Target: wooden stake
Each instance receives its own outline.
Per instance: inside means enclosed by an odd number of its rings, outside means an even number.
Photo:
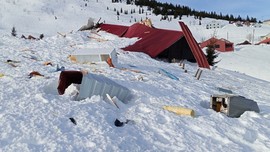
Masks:
[[[63,34],[59,32],[57,32],[58,34],[65,38],[66,36],[66,34]]]
[[[200,69],[197,69],[196,73],[194,77],[197,77],[198,73]]]
[[[183,69],[185,69],[185,63],[183,63],[182,68]]]
[[[182,67],[183,70],[185,67],[185,65],[184,60],[181,60],[179,66]]]
[[[198,80],[199,80],[202,73],[202,70],[200,68],[199,71],[196,77],[197,79]]]
[[[97,40],[98,42],[109,41],[106,39],[98,38],[90,36],[86,36],[89,38],[91,38]]]

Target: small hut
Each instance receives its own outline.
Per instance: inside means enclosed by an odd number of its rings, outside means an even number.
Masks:
[[[231,42],[223,38],[219,39],[218,39],[214,37],[211,38],[205,41],[200,44],[201,48],[207,47],[209,44],[210,46],[210,44],[215,46],[215,49],[221,52],[227,52],[234,51],[234,43]]]

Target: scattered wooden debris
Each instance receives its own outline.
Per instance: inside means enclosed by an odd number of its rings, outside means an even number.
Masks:
[[[27,37],[23,35],[20,37],[25,39],[32,40],[37,40],[37,38],[33,37],[35,36],[29,35],[27,36],[29,37]]]
[[[127,71],[129,71],[137,73],[141,73],[146,74],[141,71],[132,69],[124,68],[120,68],[120,70]]]
[[[12,63],[7,63],[13,67],[17,67],[18,66]]]
[[[99,32],[96,30],[91,30],[90,34],[91,33],[94,34],[100,37],[101,37],[101,35],[97,33]]]
[[[66,38],[67,34],[72,34],[73,32],[73,30],[65,34],[58,32],[56,33],[59,35],[65,38]]]
[[[30,72],[29,76],[28,74],[29,78],[30,78],[38,76],[44,77],[45,76],[36,71],[31,71],[33,72]]]
[[[98,38],[91,36],[86,36],[89,38],[94,39],[99,42],[109,41],[107,39],[99,38]]]
[[[181,69],[185,69],[185,65],[184,60],[180,60],[179,66],[183,68]]]
[[[47,61],[43,63],[43,65],[48,66],[48,65],[52,66],[52,62],[48,61]]]
[[[36,56],[32,55],[26,55],[28,56],[24,55],[22,57],[29,59],[35,60],[36,61],[40,61]]]
[[[114,68],[115,67],[112,62],[112,60],[109,56],[109,58],[107,58],[106,63],[110,66],[108,67],[113,67]]]
[[[202,73],[202,69],[199,68],[196,73],[194,77],[196,77],[197,80],[199,80]]]
[[[20,61],[16,61],[8,59],[6,62],[8,64],[13,67],[18,67],[18,65],[16,64],[20,63]]]
[[[71,122],[75,125],[77,125],[77,123],[75,119],[71,117],[72,118],[69,118]]]
[[[56,33],[65,38],[66,36],[66,34],[63,34],[59,32]]]
[[[73,55],[69,55],[68,58],[73,62],[77,62],[77,60],[75,56]]]

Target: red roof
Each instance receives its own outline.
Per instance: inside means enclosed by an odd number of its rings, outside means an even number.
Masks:
[[[205,68],[210,68],[210,67],[206,58],[202,50],[199,46],[199,45],[194,38],[188,27],[182,22],[179,22],[180,25],[183,31],[184,35],[187,40],[188,43],[195,58],[198,63],[199,66]]]
[[[123,50],[130,51],[139,52],[143,52],[154,58],[170,47],[178,41],[183,38],[185,38],[191,51],[199,66],[200,67],[205,68],[209,68],[209,65],[205,56],[198,44],[192,35],[188,28],[183,22],[179,22],[180,25],[183,31],[179,31],[167,30],[163,29],[151,28],[142,24],[138,23],[134,24],[129,27],[125,26],[108,24],[103,24],[99,27],[103,30],[116,35],[123,37],[131,38],[138,37],[139,40],[132,45],[123,48]],[[180,47],[182,46],[177,46]]]
[[[122,37],[123,34],[128,30],[129,26],[118,25],[108,24],[101,24],[100,27],[102,30],[112,34],[116,35],[120,37]]]
[[[215,49],[221,52],[229,52],[234,51],[234,43],[231,42],[223,38],[219,39],[218,39],[214,37],[211,38],[205,41],[200,44],[201,48],[207,47],[207,46],[211,44],[215,45]]]
[[[266,44],[270,44],[270,38],[268,38],[264,40],[258,43],[258,44],[262,44],[262,43]]]
[[[142,24],[137,23],[133,25],[132,25],[123,36],[129,38],[138,37],[139,39],[135,44],[122,48],[125,50],[139,52],[143,52],[147,54],[152,57],[155,57],[173,44],[177,41],[183,37],[183,33],[179,31],[164,30],[162,29],[151,28]]]

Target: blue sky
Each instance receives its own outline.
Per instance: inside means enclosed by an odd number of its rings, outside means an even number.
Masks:
[[[189,7],[192,9],[205,11],[210,12],[210,11],[214,11],[219,14],[221,12],[223,15],[230,14],[234,15],[236,18],[239,14],[242,18],[246,18],[248,16],[257,18],[257,21],[261,20],[261,21],[270,19],[270,10],[269,12],[270,1],[268,0],[158,0],[156,1],[164,2],[168,2],[168,3],[184,5]]]

